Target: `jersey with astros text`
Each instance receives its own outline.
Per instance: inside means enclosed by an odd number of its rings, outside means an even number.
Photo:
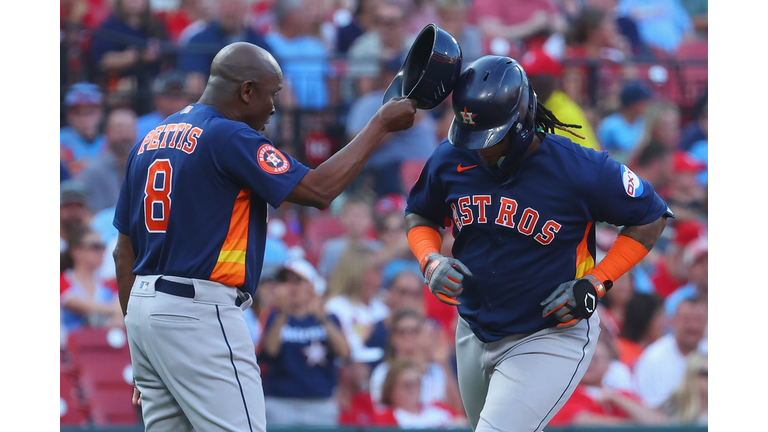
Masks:
[[[553,316],[543,318],[540,303],[561,283],[581,277],[595,265],[595,222],[604,222],[618,226],[636,226],[653,222],[669,211],[665,202],[658,197],[650,183],[640,178],[625,166],[608,157],[607,153],[585,148],[561,136],[546,133],[542,144],[526,158],[517,173],[511,176],[485,166],[477,151],[457,148],[445,139],[427,161],[407,200],[406,214],[415,213],[441,226],[451,226],[455,238],[452,254],[471,269],[473,277],[465,278],[458,311],[481,341],[492,342],[511,334],[526,334],[559,324]]]
[[[227,119],[209,105],[193,104],[170,116],[134,145],[130,153],[113,223],[120,232],[129,236],[136,256],[134,273],[138,275],[163,275],[209,280],[236,287],[253,294],[261,273],[266,239],[267,203],[276,209],[310,169],[276,148],[269,140],[244,123]]]

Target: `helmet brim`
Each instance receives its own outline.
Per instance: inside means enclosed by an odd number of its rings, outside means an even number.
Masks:
[[[462,122],[457,122],[456,116],[452,121],[448,134],[449,142],[456,147],[465,149],[476,150],[487,148],[499,143],[506,135],[511,127],[517,120],[519,113],[516,113],[511,120],[504,124],[494,128],[478,130],[477,128]]]

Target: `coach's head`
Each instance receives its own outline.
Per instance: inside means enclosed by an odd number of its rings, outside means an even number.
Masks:
[[[275,112],[274,99],[283,86],[283,76],[281,68],[271,54],[258,46],[244,42],[237,42],[222,48],[212,61],[210,77],[199,103],[211,105],[229,119],[246,123],[255,130],[263,130],[269,119]]]

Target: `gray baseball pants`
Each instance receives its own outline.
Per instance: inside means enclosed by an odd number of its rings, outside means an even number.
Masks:
[[[471,426],[474,431],[540,432],[567,401],[582,378],[592,358],[600,330],[598,313],[594,313],[589,320],[583,320],[570,329],[561,330],[554,328],[545,329],[532,334],[510,335],[497,342],[484,343],[477,338],[463,319],[459,317],[456,332],[456,343],[458,378],[460,393]]]
[[[194,286],[194,299],[157,291],[156,284],[160,276],[137,276],[132,289],[125,320],[135,381],[141,393],[143,419],[146,432],[187,431],[211,432],[224,431],[266,431],[265,405],[259,366],[256,359],[254,346],[243,315],[243,310],[253,302],[250,296],[240,294],[243,305],[235,306],[239,290],[210,281],[191,279],[163,278]]]

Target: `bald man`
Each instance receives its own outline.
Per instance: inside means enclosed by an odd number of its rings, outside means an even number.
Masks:
[[[274,99],[284,84],[281,68],[268,52],[249,43],[234,43],[223,48],[213,59],[209,81],[199,101],[172,115],[138,141],[129,154],[125,178],[115,212],[114,225],[120,233],[114,254],[121,305],[125,316],[135,382],[134,403],[141,405],[146,431],[266,431],[263,389],[252,341],[242,311],[250,307],[263,265],[267,223],[267,203],[276,209],[283,201],[324,209],[352,182],[382,139],[389,133],[412,127],[416,110],[414,102],[403,98],[386,103],[351,142],[316,169],[310,169],[276,147],[260,133],[275,112]]]

